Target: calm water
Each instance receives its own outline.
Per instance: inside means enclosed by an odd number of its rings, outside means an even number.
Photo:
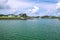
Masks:
[[[0,20],[0,40],[60,40],[60,21],[57,19],[36,19],[32,20]]]

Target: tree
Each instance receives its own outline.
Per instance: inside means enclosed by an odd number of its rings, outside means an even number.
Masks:
[[[47,14],[46,16],[42,16],[41,18],[49,18],[49,16]]]
[[[2,14],[0,14],[0,17],[5,16]]]
[[[27,16],[27,14],[25,13],[23,14],[19,14],[20,16],[26,18]]]

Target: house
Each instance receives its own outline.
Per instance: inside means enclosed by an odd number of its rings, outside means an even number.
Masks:
[[[8,14],[8,17],[15,17],[15,15],[13,14]]]

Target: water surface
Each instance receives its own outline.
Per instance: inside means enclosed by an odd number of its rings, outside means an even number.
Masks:
[[[0,20],[0,40],[60,40],[60,21],[57,19],[36,19],[32,20]]]

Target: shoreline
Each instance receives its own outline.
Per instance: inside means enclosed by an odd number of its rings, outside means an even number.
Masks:
[[[0,20],[25,20],[32,19],[30,20],[36,19],[38,18],[0,18]],[[42,19],[56,19],[60,20],[60,19],[56,18],[39,18]]]
[[[7,17],[1,17],[0,20],[26,20],[28,18],[22,18],[18,17],[14,18],[16,17],[9,17],[11,18]]]

